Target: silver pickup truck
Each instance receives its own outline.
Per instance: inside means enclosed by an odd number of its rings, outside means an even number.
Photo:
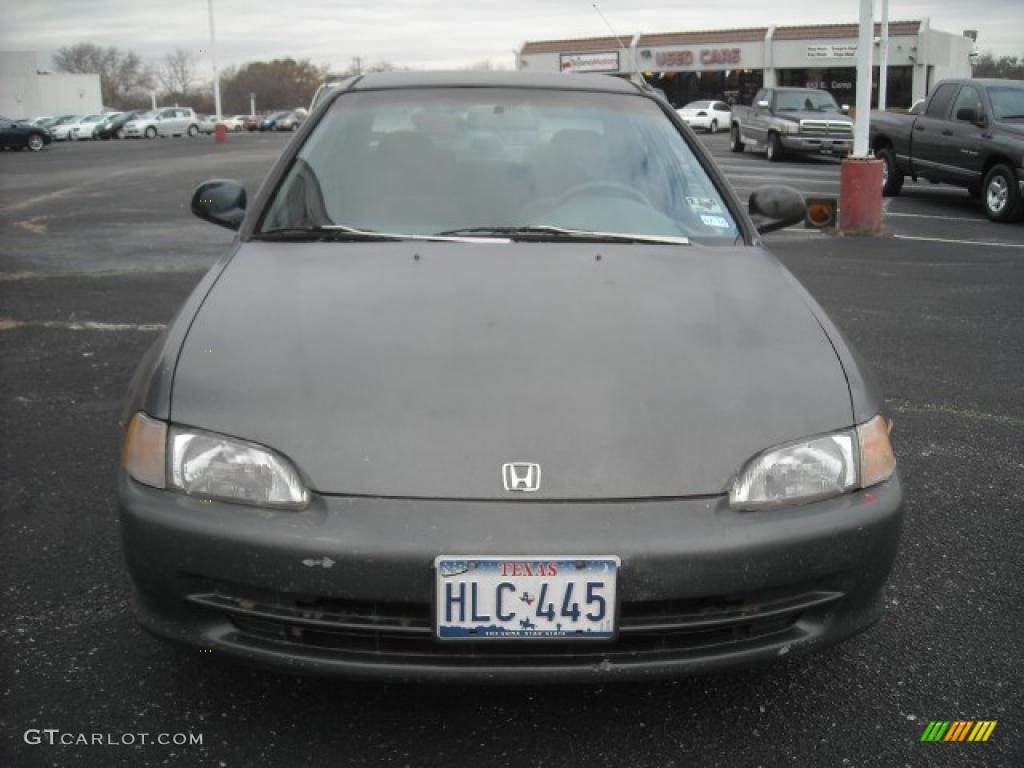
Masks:
[[[765,150],[770,161],[781,161],[787,152],[835,155],[847,155],[853,148],[853,120],[846,115],[848,107],[840,107],[829,92],[815,89],[778,87],[764,88],[757,92],[752,107],[733,106],[730,128],[730,147],[733,152],[742,152],[748,147],[757,150]]]

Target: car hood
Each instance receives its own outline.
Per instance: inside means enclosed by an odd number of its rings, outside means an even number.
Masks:
[[[314,490],[327,493],[446,498],[507,498],[500,471],[505,462],[536,462],[542,465],[542,486],[533,499],[636,498],[720,494],[749,457],[780,442],[850,426],[853,412],[845,374],[828,339],[789,274],[770,254],[754,247],[731,247],[552,244],[372,243],[251,243],[243,243],[196,315],[182,347],[173,384],[171,420],[265,444],[290,457]]]
[[[853,125],[853,120],[846,115],[840,113],[832,112],[800,111],[787,111],[776,113],[776,117],[783,119],[798,121],[803,120],[826,120],[833,123],[839,123]]]

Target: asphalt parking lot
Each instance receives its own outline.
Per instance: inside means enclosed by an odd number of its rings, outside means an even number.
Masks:
[[[121,399],[138,358],[232,235],[191,217],[187,207],[193,186],[209,177],[238,178],[252,192],[289,139],[288,135],[232,135],[224,147],[207,138],[58,145],[39,153],[0,154],[0,521],[0,673],[2,685],[0,764],[14,766],[283,766],[287,765],[688,766],[1024,766],[1024,618],[1024,438],[1024,224],[995,226],[961,190],[909,183],[901,197],[888,201],[888,237],[845,238],[794,228],[768,237],[776,254],[816,296],[875,370],[895,419],[896,449],[906,489],[906,526],[882,622],[838,648],[749,670],[656,683],[581,687],[447,687],[375,686],[279,675],[229,665],[214,657],[172,651],[137,628],[129,612],[114,493]],[[741,197],[760,184],[782,179],[807,194],[838,195],[838,165],[819,159],[770,164],[762,155],[730,153],[721,134],[704,138]],[[202,733],[202,745],[30,745],[24,731],[49,728],[72,734]],[[919,738],[930,720],[998,720],[988,743],[922,743]]]

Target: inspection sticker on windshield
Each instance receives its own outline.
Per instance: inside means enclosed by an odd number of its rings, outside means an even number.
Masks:
[[[721,213],[722,209],[717,201],[711,198],[703,197],[688,197],[685,198],[692,210],[698,213],[703,213],[714,214]]]
[[[705,214],[701,214],[701,219],[705,226],[720,228],[729,228],[729,224],[725,217]]]
[[[436,635],[441,639],[483,640],[490,639],[560,639],[609,640],[615,637],[616,587],[619,558],[614,556],[589,556],[580,558],[531,556],[470,557],[443,556],[436,559]]]

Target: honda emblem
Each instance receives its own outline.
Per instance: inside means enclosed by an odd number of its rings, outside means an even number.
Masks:
[[[513,492],[534,492],[539,490],[541,481],[541,467],[538,463],[515,462],[503,464],[502,469],[502,474],[505,491]]]

